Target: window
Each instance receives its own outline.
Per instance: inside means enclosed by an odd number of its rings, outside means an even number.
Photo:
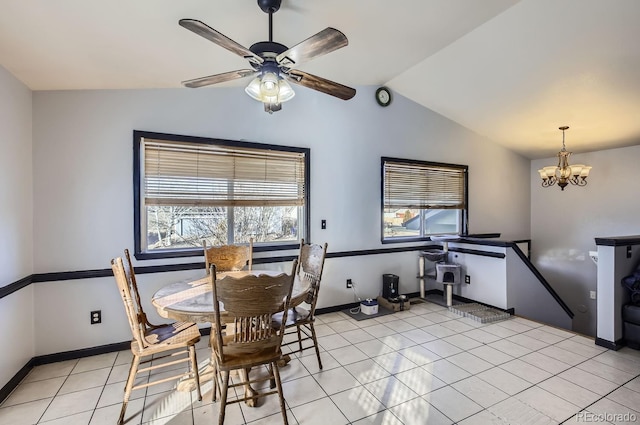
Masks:
[[[201,255],[202,239],[211,245],[246,243],[253,237],[255,251],[298,248],[301,238],[308,239],[309,229],[308,205],[309,195],[309,149],[214,139],[151,133],[134,131],[134,162],[135,246],[136,258],[141,259]]]
[[[467,166],[382,157],[382,242],[396,242],[425,239],[432,235],[451,234],[466,234],[467,210]]]

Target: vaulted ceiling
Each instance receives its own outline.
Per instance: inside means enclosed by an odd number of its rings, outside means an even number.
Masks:
[[[405,0],[394,2],[375,0],[282,0],[282,7],[274,16],[273,40],[290,47],[329,26],[339,29],[348,37],[350,45],[302,65],[299,69],[349,86],[387,85],[394,92],[410,99],[529,158],[553,157],[561,146],[562,136],[557,127],[568,124],[567,148],[575,153],[640,144],[640,0]],[[245,47],[268,39],[268,17],[253,0],[3,0],[0,9],[0,64],[32,90],[178,88],[183,80],[246,68],[246,60],[177,25],[180,18],[199,19]],[[242,87],[249,82],[243,79],[221,85]]]

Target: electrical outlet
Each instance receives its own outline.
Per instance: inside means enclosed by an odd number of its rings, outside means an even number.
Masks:
[[[101,310],[97,310],[95,311],[91,311],[90,316],[90,323],[93,324],[97,324],[101,323]]]
[[[470,275],[465,275],[465,282],[466,284],[470,284]]]
[[[321,221],[321,229],[324,229],[322,230],[326,229],[326,221],[327,220],[323,219]]]
[[[595,300],[596,298],[596,291],[590,291],[590,299],[591,299]]]
[[[351,279],[347,279],[346,282],[346,288],[349,289],[353,287],[353,284]]]

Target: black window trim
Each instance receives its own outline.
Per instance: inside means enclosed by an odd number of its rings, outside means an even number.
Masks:
[[[380,170],[381,170],[380,189],[381,198],[380,221],[380,235],[382,244],[401,243],[407,243],[419,241],[429,241],[432,239],[428,236],[412,237],[399,237],[391,239],[385,239],[384,234],[384,168],[385,162],[395,162],[411,164],[418,164],[430,166],[457,168],[464,170],[465,174],[464,182],[465,200],[465,207],[462,211],[462,229],[461,236],[468,235],[468,219],[469,213],[468,190],[469,167],[466,165],[446,163],[393,157],[381,157]]]
[[[311,241],[310,208],[310,149],[306,148],[241,141],[194,136],[180,135],[133,130],[133,203],[134,215],[133,220],[134,232],[134,257],[138,260],[191,257],[202,256],[202,248],[171,250],[163,250],[159,252],[143,252],[141,234],[141,194],[140,180],[141,176],[140,161],[140,143],[143,138],[150,138],[162,140],[227,146],[301,153],[305,153],[305,215],[304,219],[305,241]],[[261,252],[290,250],[299,248],[299,242],[289,244],[267,245],[254,245],[253,252]]]

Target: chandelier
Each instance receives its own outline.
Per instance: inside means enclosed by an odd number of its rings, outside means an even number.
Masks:
[[[581,164],[573,165],[569,165],[568,159],[572,152],[567,151],[565,145],[565,130],[570,128],[567,126],[558,127],[563,132],[562,149],[557,153],[558,161],[558,166],[548,166],[544,167],[538,171],[542,180],[542,187],[550,187],[557,183],[562,191],[570,183],[579,186],[584,186],[588,183],[586,180],[592,167]]]

